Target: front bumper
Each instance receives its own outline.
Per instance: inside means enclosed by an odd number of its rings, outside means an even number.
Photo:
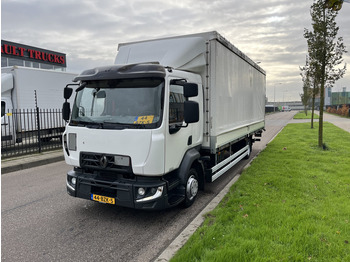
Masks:
[[[167,183],[160,178],[162,177],[140,177],[136,176],[132,179],[126,179],[119,176],[113,176],[113,174],[89,173],[85,173],[80,170],[73,170],[68,172],[67,177],[67,193],[72,196],[89,200],[92,200],[92,194],[103,196],[115,199],[115,205],[120,206],[138,209],[164,209],[170,206],[168,203]],[[143,188],[145,193],[142,197],[139,193],[139,188]]]

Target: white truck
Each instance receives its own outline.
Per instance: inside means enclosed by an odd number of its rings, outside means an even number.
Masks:
[[[287,112],[291,111],[291,108],[289,106],[281,106],[281,110],[282,112],[286,112],[289,111]]]
[[[123,44],[119,45],[115,65],[86,70],[74,79],[78,84],[75,101],[70,114],[70,104],[65,102],[63,108],[64,117],[68,122],[63,137],[65,162],[75,168],[67,173],[66,183],[68,194],[74,197],[139,209],[162,209],[183,203],[188,208],[195,200],[199,189],[204,189],[205,182],[211,182],[217,179],[243,158],[249,158],[253,142],[259,138],[264,128],[266,77],[265,71],[215,31],[190,35]],[[70,97],[72,89],[65,87],[65,100]]]
[[[62,103],[61,99],[63,91],[63,86],[72,81],[77,74],[48,70],[16,66],[1,68],[1,126],[2,124],[1,136],[2,144],[7,143],[23,142],[21,138],[25,132],[31,132],[37,130],[37,124],[34,119],[29,119],[29,110],[35,113],[36,107],[43,109],[53,109],[62,110]],[[61,121],[53,121],[48,125],[42,126],[42,131],[43,139],[51,139],[50,134],[55,134],[58,128],[62,134],[64,128],[64,124],[62,125]]]

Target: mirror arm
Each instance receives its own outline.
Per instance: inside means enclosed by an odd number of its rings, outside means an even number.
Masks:
[[[85,88],[87,84],[86,82],[83,82],[76,90],[75,92],[78,92]],[[75,84],[78,85],[80,84]],[[74,85],[73,83],[72,85]]]

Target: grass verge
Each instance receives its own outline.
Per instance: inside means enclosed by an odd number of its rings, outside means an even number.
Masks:
[[[311,119],[312,112],[311,111],[307,111],[307,116],[304,111],[301,111],[295,115],[294,118],[295,119]],[[314,119],[318,119],[320,117],[316,114],[314,114]]]
[[[329,123],[324,123],[324,138],[330,150],[324,151],[317,147],[317,128],[309,129],[309,123],[304,124],[289,124],[283,130],[252,163],[250,167],[244,171],[237,183],[232,186],[229,192],[216,209],[206,215],[205,222],[188,241],[184,247],[175,255],[171,261],[311,261],[350,261],[350,176],[349,172],[350,160],[349,156],[350,142],[350,134]]]

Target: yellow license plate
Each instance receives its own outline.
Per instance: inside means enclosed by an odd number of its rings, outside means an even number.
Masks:
[[[91,200],[93,200],[99,202],[110,204],[115,204],[115,198],[108,197],[104,196],[97,195],[95,194],[91,194]]]

